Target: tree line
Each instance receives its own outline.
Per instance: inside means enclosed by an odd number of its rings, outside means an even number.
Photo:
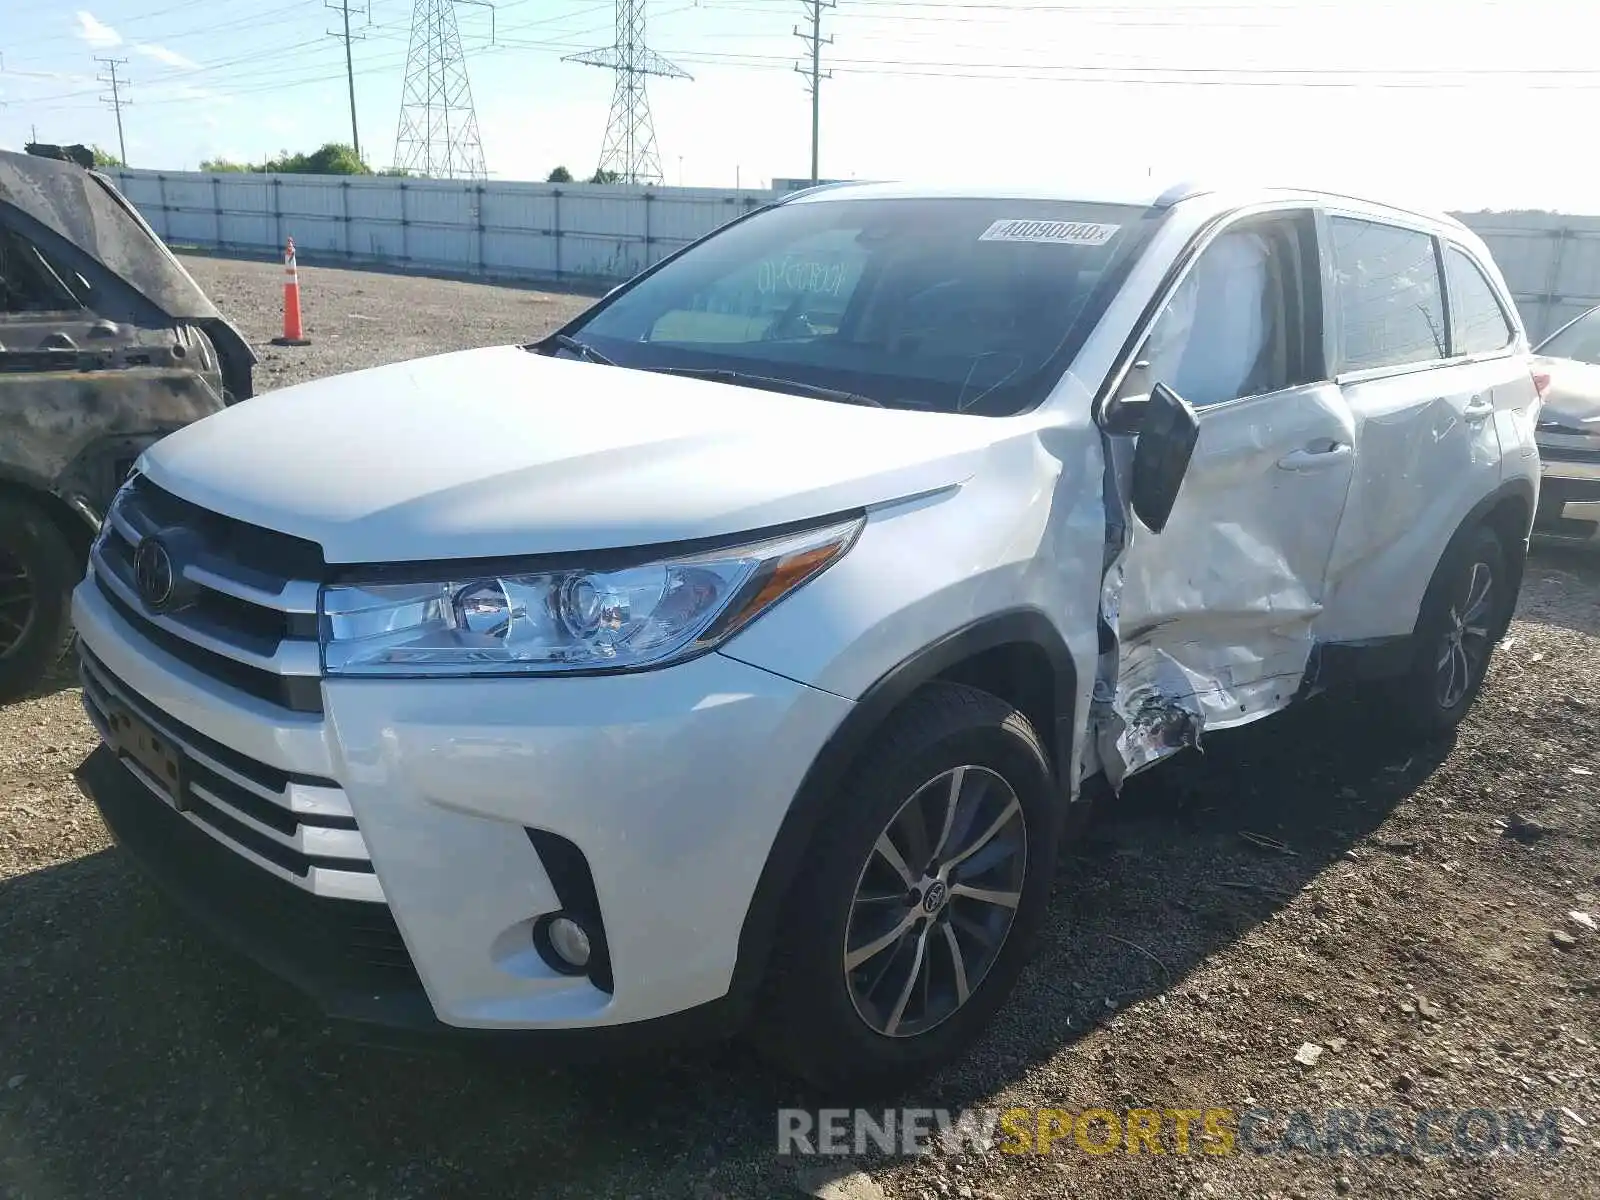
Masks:
[[[200,170],[205,172],[374,176],[413,176],[414,172],[394,167],[374,170],[360,159],[351,145],[331,142],[310,153],[282,151],[260,163],[239,162],[219,157],[200,162]],[[613,184],[620,181],[620,174],[609,170],[597,170],[582,182],[593,184]],[[547,177],[547,183],[571,183],[579,182],[565,166],[556,166]],[[103,153],[96,148],[97,159]]]

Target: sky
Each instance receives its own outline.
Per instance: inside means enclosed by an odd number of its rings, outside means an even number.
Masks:
[[[1104,169],[1170,180],[1228,178],[1334,189],[1449,210],[1532,208],[1600,214],[1600,178],[1590,155],[1600,78],[1592,25],[1573,0],[1159,0],[974,3],[955,0],[842,0],[824,11],[821,177],[1059,186]],[[19,149],[29,139],[117,148],[117,128],[99,58],[116,58],[129,166],[192,171],[206,157],[246,160],[352,139],[339,9],[322,0],[92,0],[89,9],[45,0],[0,0],[0,147]],[[693,79],[651,78],[648,89],[665,184],[747,188],[810,175],[811,103],[796,63],[809,53],[793,32],[810,10],[802,0],[648,0],[648,44]],[[593,0],[460,0],[455,7],[490,177],[541,180],[558,164],[587,175],[598,162],[615,80],[612,72],[562,59],[615,41],[612,4]],[[378,168],[392,163],[413,0],[352,0],[353,62],[363,157]]]

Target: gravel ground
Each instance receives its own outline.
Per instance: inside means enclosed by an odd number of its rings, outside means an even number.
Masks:
[[[1404,1129],[1425,1109],[1559,1110],[1564,1149],[1553,1156],[1234,1154],[1170,1153],[1087,1155],[1066,1138],[1049,1154],[864,1158],[834,1194],[862,1197],[1452,1196],[1457,1197],[1600,1197],[1600,936],[1567,914],[1599,911],[1600,559],[1541,550],[1531,562],[1519,614],[1477,709],[1450,747],[1390,746],[1350,703],[1320,702],[1207,744],[1207,752],[1139,778],[1063,860],[1050,934],[999,1024],[969,1061],[904,1100],[931,1107],[1393,1109]],[[162,905],[116,851],[71,774],[94,740],[66,678],[0,713],[0,1196],[42,1198],[126,1196],[687,1197],[706,1200],[795,1195],[801,1161],[776,1155],[776,1108],[816,1103],[733,1047],[606,1068],[558,1069],[527,1061],[409,1057],[337,1043],[285,988],[211,947]],[[262,388],[417,354],[534,336],[586,303],[581,298],[397,276],[303,268],[311,348],[263,349]],[[258,342],[278,332],[278,267],[193,257],[193,273]]]

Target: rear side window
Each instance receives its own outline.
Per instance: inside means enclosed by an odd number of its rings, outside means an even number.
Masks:
[[[1451,304],[1452,345],[1456,354],[1474,354],[1490,352],[1505,348],[1512,340],[1514,334],[1492,286],[1472,259],[1455,247],[1446,250],[1446,273]]]
[[[1376,222],[1339,217],[1330,218],[1333,264],[1336,276],[1336,298],[1341,318],[1341,355],[1343,369],[1353,371],[1426,362],[1444,358],[1448,352],[1444,301],[1432,236]]]

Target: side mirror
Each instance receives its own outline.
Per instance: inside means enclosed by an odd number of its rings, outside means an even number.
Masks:
[[[1101,426],[1109,434],[1120,436],[1135,435],[1142,429],[1152,398],[1148,395],[1117,395],[1108,399],[1102,409]]]
[[[1101,410],[1101,425],[1104,430],[1113,435],[1130,435],[1138,433],[1142,427],[1149,404],[1150,382],[1148,378],[1150,365],[1149,360],[1141,359],[1132,364],[1115,395],[1109,398]]]
[[[1141,407],[1143,415],[1132,465],[1131,502],[1133,510],[1143,523],[1154,532],[1160,533],[1167,523],[1199,437],[1199,421],[1191,406],[1165,385],[1157,383]]]

